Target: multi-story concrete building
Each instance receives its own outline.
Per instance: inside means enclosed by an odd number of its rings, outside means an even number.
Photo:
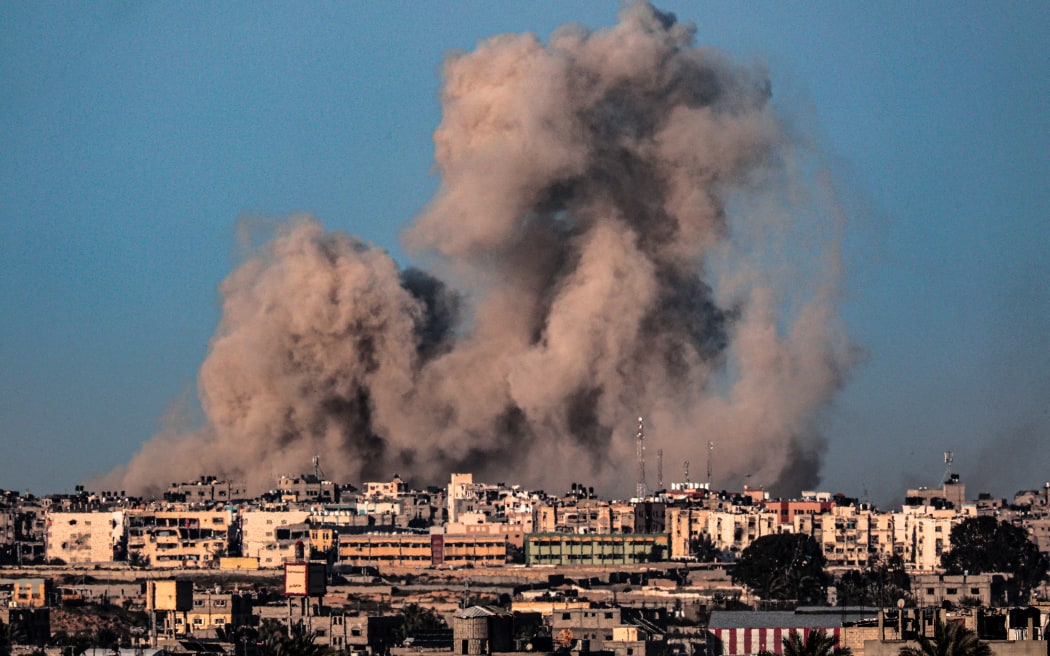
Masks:
[[[219,631],[227,632],[252,624],[252,605],[250,596],[224,591],[220,588],[194,589],[188,580],[168,580],[164,581],[148,581],[147,586],[146,610],[152,615],[152,625],[156,635],[169,637],[190,636],[197,638],[215,638]]]
[[[1005,603],[1016,590],[1016,586],[1010,586],[1007,575],[990,573],[978,574],[950,575],[941,573],[916,573],[911,576],[911,589],[920,607],[944,607],[946,602],[954,606],[976,603],[984,607]]]
[[[502,536],[474,535],[448,535],[437,533],[424,535],[423,534],[348,534],[339,536],[338,563],[355,566],[398,567],[424,568],[433,566],[456,567],[466,567],[501,566],[507,563],[507,540]]]
[[[350,653],[387,654],[391,646],[396,646],[398,629],[403,625],[404,619],[401,615],[366,616],[359,613],[338,612],[333,609],[321,608],[321,613],[303,618],[315,636],[315,643],[329,648],[335,652]]]
[[[941,555],[950,548],[950,533],[953,526],[968,516],[975,515],[975,506],[967,505],[959,508],[938,508],[930,506],[903,506],[903,512],[893,514],[895,550],[904,560],[906,567],[913,571],[935,571],[940,569]]]
[[[198,567],[203,568],[217,567],[220,558],[227,555],[234,521],[234,512],[230,510],[200,510],[188,509],[155,510],[145,509],[129,511],[127,515],[127,546],[129,559],[147,562],[154,568]]]
[[[362,496],[366,498],[388,498],[395,499],[407,492],[407,487],[404,482],[396,473],[390,482],[365,482]]]
[[[578,648],[582,651],[603,651],[606,641],[612,641],[614,629],[623,625],[620,607],[588,607],[567,609],[553,613],[551,617],[551,631],[556,636],[561,636],[561,642],[570,647],[573,646],[570,641],[580,641]]]
[[[960,509],[967,503],[965,486],[961,481],[958,474],[950,474],[940,488],[929,488],[923,487],[906,490],[905,506],[930,506],[938,508],[949,507]]]
[[[872,555],[872,523],[873,515],[870,509],[851,506],[831,507],[828,513],[815,516],[816,536],[828,565],[860,569],[867,567]]]
[[[323,479],[314,473],[298,476],[283,475],[279,478],[276,492],[282,501],[292,503],[338,503],[340,499],[340,487],[333,482]]]
[[[47,515],[47,525],[45,555],[48,561],[60,561],[70,564],[97,564],[115,562],[115,550],[123,540],[125,529],[125,511],[112,511],[110,512],[52,512]]]
[[[301,541],[306,549],[310,548],[310,527],[308,523],[313,513],[305,509],[283,509],[279,510],[250,509],[240,512],[241,556],[258,558],[260,568],[271,568],[282,567],[285,562],[295,560],[295,543]]]
[[[6,493],[0,501],[0,564],[32,564],[42,561],[45,556],[45,537],[46,531],[45,508],[34,498],[23,498],[14,493]]]
[[[705,532],[712,540],[717,548],[738,555],[760,537],[787,531],[779,524],[779,514],[775,512],[766,512],[756,506],[740,506],[731,511],[708,511]]]
[[[219,479],[213,476],[202,476],[198,481],[187,483],[172,483],[168,490],[166,497],[171,501],[200,504],[221,503],[228,503],[232,501],[249,499],[246,483]]]
[[[50,578],[16,578],[0,580],[0,589],[10,589],[10,596],[4,600],[4,605],[13,608],[43,608],[51,605],[55,598],[55,591]]]
[[[527,535],[525,539],[525,556],[527,565],[613,565],[660,561],[667,559],[670,547],[669,534],[586,534],[540,533]]]
[[[830,512],[835,505],[829,493],[823,492],[802,492],[802,499],[766,501],[762,504],[768,512],[776,512],[780,526],[795,526],[796,518],[800,516],[815,517]]]
[[[250,625],[252,621],[252,610],[251,599],[246,595],[236,594],[219,590],[205,589],[193,591],[193,606],[191,610],[176,615],[176,632],[190,634],[198,637],[215,635],[218,628],[227,631]],[[178,630],[182,626],[182,631]]]

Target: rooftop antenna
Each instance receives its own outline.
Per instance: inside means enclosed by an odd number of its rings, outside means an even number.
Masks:
[[[638,469],[637,474],[636,497],[642,500],[646,495],[646,488],[644,454],[645,449],[644,444],[645,435],[644,434],[644,417],[638,416],[638,428],[636,437],[637,451],[637,465]]]
[[[317,480],[323,480],[324,474],[320,467],[320,459],[319,455],[315,455],[312,459],[312,463],[314,467],[314,475]]]
[[[689,461],[685,460],[683,464],[684,478],[685,482],[688,483],[690,482],[689,473]]]
[[[951,481],[951,471],[953,460],[953,455],[952,451],[944,451],[944,461],[946,465],[946,468],[943,480],[945,482]]]
[[[657,457],[657,489],[662,490],[664,486],[663,477],[663,450],[658,448]]]

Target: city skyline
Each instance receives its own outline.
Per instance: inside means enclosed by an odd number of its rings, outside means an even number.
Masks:
[[[237,226],[278,221],[297,211],[311,211],[326,230],[343,231],[387,250],[403,266],[414,264],[402,251],[397,236],[434,196],[432,135],[441,118],[437,95],[443,57],[498,33],[532,31],[545,42],[557,26],[574,20],[593,30],[615,24],[615,8],[605,3],[535,3],[521,8],[493,5],[273,8],[268,13],[210,4],[188,10],[167,6],[3,6],[0,73],[13,93],[0,107],[2,222],[0,226],[0,437],[5,445],[0,484],[46,495],[98,477],[123,464],[163,427],[199,422],[195,379],[219,319],[217,287],[238,264]],[[771,78],[775,112],[815,142],[826,158],[846,217],[840,306],[849,339],[864,354],[818,422],[827,443],[818,488],[869,496],[882,504],[909,487],[938,485],[947,449],[972,490],[1008,496],[1007,474],[1039,484],[1049,469],[1046,455],[1050,302],[1047,286],[1049,131],[1041,100],[1050,94],[1041,56],[1049,37],[1048,7],[1012,2],[1002,7],[931,5],[740,7],[669,2],[656,5],[697,26],[696,43],[712,45],[738,63],[762,67]],[[714,435],[699,435],[689,459],[695,472],[703,471],[708,441],[716,441],[718,454],[733,447]],[[634,461],[624,458],[622,475],[634,487]],[[650,434],[651,455],[661,445],[658,423]]]

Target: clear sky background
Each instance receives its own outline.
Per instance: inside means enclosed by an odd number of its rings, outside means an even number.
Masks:
[[[238,262],[237,219],[313,212],[327,228],[347,231],[388,250],[406,264],[396,236],[434,192],[432,132],[440,120],[438,96],[442,58],[497,33],[530,31],[545,39],[562,22],[600,28],[615,23],[615,2],[556,2],[0,3],[0,488],[58,493],[127,461],[180,399],[195,397],[195,376],[219,317],[217,286]],[[823,421],[830,443],[821,488],[891,504],[907,486],[940,484],[947,449],[970,491],[1008,495],[1050,479],[1050,2],[665,2],[656,5],[698,25],[697,41],[769,69],[777,108],[817,136],[830,156],[850,215],[845,253],[848,274],[842,308],[851,336],[867,355]]]

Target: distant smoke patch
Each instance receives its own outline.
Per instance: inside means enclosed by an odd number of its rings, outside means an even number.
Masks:
[[[443,482],[451,470],[558,490],[577,480],[591,481],[609,494],[629,494],[635,486],[635,417],[645,415],[650,451],[662,448],[666,463],[704,462],[708,441],[715,441],[714,485],[814,485],[825,446],[814,421],[841,384],[853,357],[836,315],[838,215],[819,204],[812,158],[789,139],[771,105],[771,85],[761,71],[735,65],[711,49],[693,46],[694,29],[644,3],[625,8],[616,27],[592,32],[571,25],[556,32],[546,44],[531,35],[498,35],[445,62],[442,121],[434,136],[441,189],[402,236],[409,251],[433,262],[433,273],[399,268],[387,254],[345,234],[327,232],[311,217],[294,217],[222,283],[223,315],[197,382],[207,422],[199,430],[163,433],[150,440],[121,473],[121,488],[132,490],[209,473],[242,478],[256,491],[272,486],[274,474],[302,472],[318,453],[328,476],[341,481],[383,480],[395,471],[423,482]]]

